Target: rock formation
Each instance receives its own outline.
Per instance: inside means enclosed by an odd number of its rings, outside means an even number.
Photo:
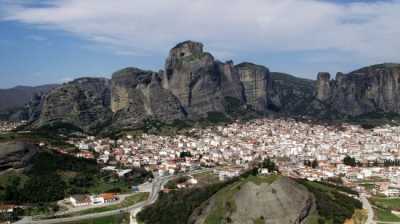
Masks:
[[[127,68],[114,73],[112,77],[111,108],[114,113],[113,126],[128,128],[134,128],[139,126],[146,119],[152,119],[166,122],[170,122],[175,120],[184,119],[185,115],[177,98],[172,93],[161,86],[161,81],[158,74],[150,71],[145,71],[135,68]]]
[[[165,65],[165,72],[163,76],[163,86],[171,91],[179,100],[184,109],[190,118],[206,117],[208,112],[224,112],[223,102],[225,97],[235,97],[243,102],[242,88],[237,71],[235,69],[232,62],[224,63],[215,61],[212,55],[203,51],[203,45],[197,42],[187,41],[176,45],[170,52]]]
[[[373,112],[400,112],[400,64],[385,64],[368,67],[346,74],[338,73],[335,80],[330,80],[330,73],[319,73],[316,81],[299,78],[287,74],[270,72],[266,67],[249,63],[235,65],[230,61],[224,63],[216,60],[210,53],[204,52],[202,43],[187,41],[179,44],[170,50],[165,66],[165,71],[155,72],[132,68],[123,69],[114,73],[111,80],[96,78],[81,78],[54,89],[47,94],[34,97],[29,106],[23,113],[16,114],[34,122],[35,127],[58,122],[71,124],[89,132],[98,131],[105,127],[112,127],[112,129],[128,129],[141,127],[145,120],[158,120],[166,123],[184,119],[197,120],[208,117],[211,112],[225,113],[226,116],[241,116],[249,112],[245,105],[249,105],[255,110],[264,114],[272,112],[288,115],[310,115],[318,117],[329,117],[355,116]]]
[[[271,75],[271,88],[268,88],[268,109],[277,112],[288,115],[301,115],[307,112],[307,108],[314,98],[315,90],[315,81],[296,77],[288,74],[272,72]]]
[[[246,103],[252,106],[255,110],[259,111],[263,111],[267,110],[267,91],[271,88],[272,82],[268,68],[250,63],[242,63],[234,67],[238,70],[240,77],[240,81],[243,83]]]
[[[57,88],[53,90],[45,97],[40,117],[35,123],[35,126],[41,126],[52,123],[68,123],[87,131],[92,131],[100,128],[112,118],[112,113],[110,107],[110,84],[109,80],[101,78],[80,78]]]
[[[338,73],[335,80],[330,80],[330,75],[326,73],[319,73],[316,85],[317,92],[316,97],[325,107],[326,111],[332,111],[349,116],[355,116],[375,112],[391,112],[400,113],[400,64],[381,64],[363,68],[347,74]]]

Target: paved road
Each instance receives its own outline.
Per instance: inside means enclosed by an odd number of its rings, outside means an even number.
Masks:
[[[367,224],[376,224],[376,222],[374,220],[374,213],[372,207],[367,198],[366,198],[364,194],[361,194],[360,197],[361,201],[363,205],[363,208],[367,210],[368,212],[368,218],[366,222],[364,223]]]
[[[14,224],[56,224],[66,222],[74,222],[87,219],[91,219],[109,216],[115,215],[123,213],[128,212],[132,215],[134,215],[144,207],[148,205],[152,204],[158,199],[159,193],[162,187],[170,180],[176,178],[176,176],[168,176],[166,177],[159,177],[154,179],[152,183],[152,188],[149,197],[146,201],[138,203],[132,206],[116,210],[98,213],[89,214],[78,216],[64,218],[60,218],[43,220],[35,221],[37,220],[32,220],[32,217],[26,217]],[[190,172],[186,175],[191,175],[209,171],[209,169],[201,170]],[[131,217],[131,223],[133,223],[132,219]]]

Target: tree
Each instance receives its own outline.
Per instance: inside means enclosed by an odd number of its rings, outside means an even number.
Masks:
[[[358,164],[357,163],[355,159],[356,158],[351,157],[348,155],[343,159],[343,163],[346,165],[348,165],[354,167]]]
[[[263,169],[264,168],[267,168],[268,170],[268,172],[278,171],[278,169],[275,163],[269,158],[266,159],[265,158],[261,165]]]
[[[318,162],[315,158],[315,161],[314,159],[311,165],[311,167],[315,169],[316,168],[318,167]]]

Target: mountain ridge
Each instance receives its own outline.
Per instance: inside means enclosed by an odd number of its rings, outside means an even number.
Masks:
[[[339,118],[356,116],[376,112],[400,113],[400,65],[393,63],[378,64],[362,68],[346,74],[338,73],[333,80],[329,73],[319,73],[316,80],[306,79],[279,72],[272,72],[265,66],[247,62],[235,64],[231,61],[221,62],[205,51],[202,43],[190,41],[186,41],[178,44],[170,50],[163,69],[158,72],[132,67],[128,67],[114,72],[110,78],[99,78],[83,77],[54,88],[29,104],[26,117],[32,122],[34,129],[54,123],[70,123],[87,132],[94,132],[106,127],[119,130],[140,128],[147,120],[156,120],[170,124],[178,120],[187,120],[196,121],[206,119],[211,116],[230,117],[232,110],[240,110],[242,115],[246,111],[251,111],[265,115],[277,113],[292,116],[312,116],[316,118]]]

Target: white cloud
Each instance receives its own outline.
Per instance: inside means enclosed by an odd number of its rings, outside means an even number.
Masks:
[[[400,0],[378,2],[341,4],[315,0],[159,0],[53,0],[47,7],[35,7],[6,0],[8,7],[3,14],[7,19],[54,29],[60,29],[112,48],[118,54],[148,55],[154,53],[164,52],[177,42],[189,39],[204,41],[208,50],[218,52],[223,56],[255,52],[275,52],[320,51],[330,50],[340,52],[354,60],[366,62],[400,61],[400,27]]]

